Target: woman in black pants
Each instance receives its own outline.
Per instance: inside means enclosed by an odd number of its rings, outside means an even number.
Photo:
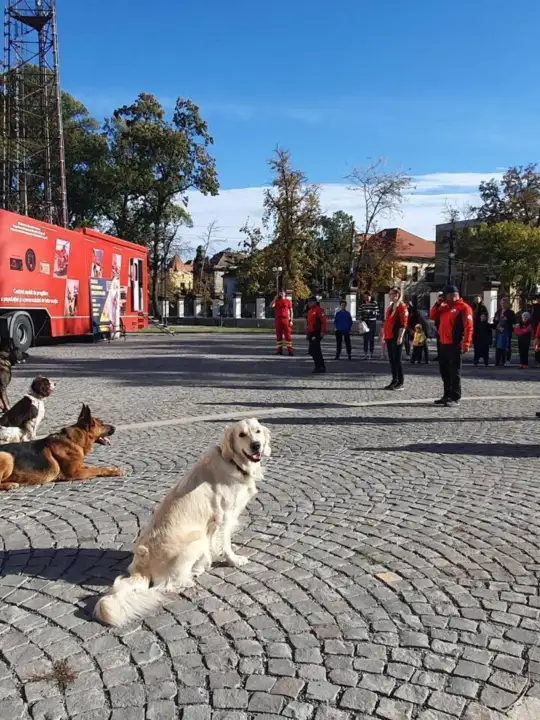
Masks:
[[[364,345],[364,359],[373,359],[376,330],[376,323],[378,315],[378,306],[370,292],[365,292],[363,296],[363,302],[360,308],[360,313],[361,321],[365,322],[368,328],[368,332],[364,333],[363,337]]]
[[[404,384],[404,378],[402,360],[402,356],[404,335],[407,329],[408,315],[407,305],[401,300],[401,292],[399,288],[394,287],[389,291],[389,295],[391,303],[385,314],[384,331],[383,329],[392,375],[392,382],[384,389],[391,390],[399,390],[403,388]]]

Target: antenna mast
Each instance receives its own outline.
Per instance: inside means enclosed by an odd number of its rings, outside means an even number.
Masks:
[[[68,222],[65,159],[59,69],[55,0],[6,0],[7,4],[4,15],[4,64],[2,76],[2,128],[3,132],[1,204],[3,208],[67,227]]]

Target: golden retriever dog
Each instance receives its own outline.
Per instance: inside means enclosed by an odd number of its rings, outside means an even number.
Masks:
[[[248,558],[235,553],[232,546],[232,535],[241,514],[248,502],[257,492],[256,481],[262,479],[261,459],[270,455],[270,432],[255,419],[246,419],[226,428],[221,444],[210,448],[199,461],[170,491],[155,511],[148,525],[140,534],[135,544],[133,559],[128,569],[129,576],[117,578],[109,592],[98,601],[94,611],[94,616],[107,625],[120,627],[155,610],[164,602],[166,595],[194,585],[194,579],[217,561],[223,561],[238,568],[248,562]]]

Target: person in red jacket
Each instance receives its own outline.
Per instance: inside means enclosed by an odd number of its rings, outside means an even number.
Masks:
[[[383,337],[386,344],[392,375],[392,380],[389,385],[384,388],[387,390],[401,390],[404,385],[404,379],[402,359],[403,343],[405,333],[407,329],[408,319],[408,308],[401,298],[401,290],[396,287],[390,289],[389,296],[391,303],[386,312],[383,329]]]
[[[309,345],[309,351],[314,361],[315,366],[313,372],[316,373],[326,373],[325,364],[321,348],[321,341],[325,334],[327,329],[327,320],[324,311],[320,306],[316,297],[312,296],[307,301],[308,310],[307,315],[307,324],[306,328]]]
[[[460,296],[458,288],[453,285],[448,285],[443,292],[443,297],[437,301],[431,310],[430,317],[434,322],[439,323],[439,336],[440,340],[439,363],[440,372],[444,387],[444,394],[440,399],[435,401],[437,405],[452,406],[459,404],[461,397],[461,378],[462,354],[469,351],[473,336],[473,310]]]
[[[282,289],[273,301],[271,306],[275,311],[275,327],[277,348],[276,353],[282,355],[284,347],[286,347],[289,355],[293,356],[292,329],[292,302],[286,296],[286,294]]]

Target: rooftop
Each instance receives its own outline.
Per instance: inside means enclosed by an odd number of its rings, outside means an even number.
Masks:
[[[429,260],[435,259],[435,242],[427,240],[400,228],[386,228],[375,234],[375,238],[386,239],[396,244],[396,255],[399,259],[414,258],[419,258]]]

